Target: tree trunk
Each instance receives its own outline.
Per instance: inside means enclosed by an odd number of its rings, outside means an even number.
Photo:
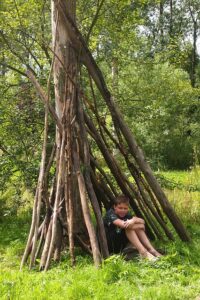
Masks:
[[[170,0],[170,18],[169,31],[169,35],[172,39],[173,35],[173,0]]]
[[[74,91],[73,92],[74,87],[69,78],[66,74],[66,69],[70,73],[70,77],[76,82],[77,70],[77,58],[72,47],[70,42],[68,33],[66,29],[65,21],[60,13],[59,15],[57,8],[54,6],[57,1],[52,1],[53,6],[52,11],[53,17],[52,24],[52,28],[53,40],[55,44],[55,53],[54,74],[55,94],[55,98],[56,112],[60,120],[65,117],[61,114],[63,113],[64,105],[68,106],[72,105],[72,99]],[[74,202],[73,206],[75,211],[74,213],[75,217],[73,224],[74,224],[74,232],[78,234],[82,234],[86,232],[81,211],[80,200],[78,189],[78,184],[75,176],[73,176],[74,170],[71,170],[72,174],[71,176],[72,184],[72,197]],[[61,1],[70,15],[75,23],[76,1],[69,1]],[[57,143],[60,138],[60,134],[57,129]],[[59,19],[57,22],[57,15]],[[68,108],[72,110],[75,108]],[[71,160],[73,158],[67,157]]]
[[[194,20],[193,25],[193,45],[192,52],[191,69],[191,84],[193,88],[196,86],[196,75],[197,59],[197,22],[198,21]]]
[[[164,45],[164,0],[160,0],[159,15],[159,19],[160,35],[160,39],[161,49],[163,49]]]
[[[196,86],[196,69],[198,61],[197,60],[197,39],[198,23],[199,17],[198,19],[198,14],[199,13],[195,12],[195,6],[194,4],[194,8],[190,2],[188,4],[189,8],[189,12],[192,20],[193,26],[193,43],[191,59],[191,69],[190,74],[192,88]]]

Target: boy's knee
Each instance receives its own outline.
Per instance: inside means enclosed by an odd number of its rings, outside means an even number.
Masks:
[[[140,218],[137,218],[137,222],[142,224],[146,224],[145,223],[144,219]]]
[[[141,223],[136,223],[134,224],[133,224],[129,226],[126,228],[125,227],[125,231],[130,231],[128,232],[133,231],[142,230],[140,229],[145,230],[145,225]]]

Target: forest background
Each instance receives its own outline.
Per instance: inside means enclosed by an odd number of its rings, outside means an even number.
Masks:
[[[173,177],[169,171],[198,170],[200,155],[200,108],[199,104],[200,98],[199,88],[200,82],[200,73],[198,37],[200,26],[200,6],[199,1],[158,0],[150,1],[116,1],[112,0],[102,1],[81,1],[77,2],[77,24],[103,73],[110,89],[126,121],[131,128],[162,185],[167,189],[182,188],[186,182],[180,178]],[[3,224],[8,217],[20,218],[21,213],[30,211],[37,180],[42,145],[44,118],[44,108],[37,94],[25,74],[27,67],[32,69],[40,82],[45,87],[48,79],[52,55],[51,46],[51,10],[49,1],[36,1],[5,0],[0,6],[0,74],[0,176],[0,220]],[[97,99],[99,114],[104,118],[108,115],[107,109],[99,96]],[[53,122],[49,118],[50,130],[48,138],[48,147],[51,151],[55,128]],[[186,186],[187,191],[199,192],[199,182],[192,179]],[[111,119],[107,116],[106,121],[112,132]],[[83,68],[82,85],[87,80]],[[172,174],[187,174],[175,172]]]

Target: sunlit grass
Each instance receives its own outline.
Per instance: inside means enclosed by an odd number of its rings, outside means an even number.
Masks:
[[[187,187],[192,186],[194,185],[199,187],[200,190],[200,167],[198,166],[197,166],[188,171],[163,171],[165,172],[160,171],[159,173],[163,175],[164,175],[165,178],[173,181],[177,183],[177,184],[179,183],[184,185]]]
[[[68,260],[64,260],[57,266],[52,267],[47,273],[34,271],[29,271],[25,268],[21,273],[18,269],[18,266],[12,267],[5,262],[1,263],[0,282],[0,295],[1,299],[69,299],[73,300],[86,299],[116,299],[120,300],[127,299],[153,299],[195,299],[200,293],[200,283],[199,252],[196,242],[193,246],[184,244],[180,243],[171,243],[167,245],[168,251],[168,255],[159,261],[152,263],[139,260],[137,258],[130,262],[125,262],[120,256],[113,256],[104,262],[103,266],[97,270],[93,265],[91,259],[87,257],[78,256],[77,267],[74,269],[70,268]]]
[[[51,265],[51,269],[47,273],[37,271],[37,268],[31,271],[25,266],[22,272],[19,271],[20,260],[22,255],[30,223],[29,216],[23,216],[17,218],[6,216],[0,224],[0,299],[65,299],[69,300],[90,299],[103,299],[108,300],[112,299],[124,300],[128,299],[137,300],[150,300],[187,299],[196,300],[200,295],[200,253],[199,249],[200,239],[200,227],[199,223],[200,211],[200,192],[196,191],[191,191],[177,187],[172,190],[166,190],[169,199],[191,234],[192,242],[188,244],[182,242],[177,238],[175,242],[158,242],[157,245],[166,251],[166,255],[159,261],[152,263],[141,260],[137,257],[130,262],[126,262],[119,256],[113,256],[104,261],[102,267],[97,270],[93,265],[91,257],[78,252],[76,268],[71,268],[68,254],[64,253],[59,264]],[[199,170],[193,170],[189,172],[165,172],[163,175],[187,186],[191,184],[195,185],[199,184]]]
[[[198,222],[200,218],[200,167],[196,167],[189,171],[178,171],[164,172],[160,172],[165,178],[172,181],[176,186],[172,189],[164,189],[170,202],[176,211],[184,222],[191,223]]]
[[[180,215],[182,219],[192,222],[197,222],[200,218],[200,192],[191,192],[183,190],[180,190],[176,188],[174,190],[170,191],[171,190],[166,191],[166,193],[170,202],[174,208]]]

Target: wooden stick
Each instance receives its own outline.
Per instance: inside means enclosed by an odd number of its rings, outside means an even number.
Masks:
[[[74,159],[74,164],[77,176],[79,189],[81,202],[82,206],[82,209],[85,222],[88,232],[91,244],[92,252],[95,266],[98,267],[101,263],[101,257],[98,245],[98,243],[96,235],[93,224],[92,223],[91,216],[86,196],[87,194],[83,175],[81,172],[79,158],[78,159],[78,154],[75,150],[73,153]]]
[[[24,265],[28,258],[28,256],[30,253],[30,248],[32,243],[32,239],[34,235],[35,225],[36,220],[37,206],[38,189],[36,189],[36,194],[35,194],[33,210],[32,217],[32,221],[30,230],[27,243],[26,246],[22,259],[20,267],[20,270],[22,270],[23,265]]]
[[[137,216],[143,217],[135,202],[123,178],[125,178],[124,177],[116,161],[104,144],[93,123],[88,117],[85,113],[84,118],[87,125],[93,138],[96,142],[105,159],[106,162],[111,171],[119,186],[123,193],[128,196],[131,202],[132,202],[133,208]]]
[[[56,113],[54,108],[52,106],[48,101],[48,97],[37,80],[33,73],[29,70],[28,69],[26,73],[28,77],[33,84],[36,89],[37,90],[39,95],[41,99],[44,103],[45,104],[47,104],[49,111],[51,115],[55,121],[58,128],[61,134],[62,132],[62,125],[59,119],[59,118]]]
[[[159,216],[163,221],[164,223],[164,219],[156,201],[156,200],[151,192],[151,191],[147,184],[146,185],[144,179],[141,175],[139,171],[135,165],[130,161],[127,150],[125,150],[125,146],[121,136],[117,137],[120,139],[120,143],[117,141],[115,137],[113,137],[109,130],[107,128],[104,122],[101,122],[101,121],[98,114],[96,106],[95,105],[95,109],[90,102],[90,107],[92,111],[95,115],[97,119],[100,128],[101,126],[105,132],[120,152],[123,156],[125,160],[127,166],[136,183],[138,187],[141,192],[142,196],[144,196],[146,200],[144,201],[148,201],[147,198],[146,194],[144,190],[145,188],[148,193],[156,209]],[[173,238],[171,233],[167,232],[168,237],[171,239]],[[84,94],[84,99],[88,105],[88,99],[87,99]],[[118,131],[117,130],[117,135],[118,135]],[[102,132],[102,131],[103,130],[99,131]],[[94,101],[95,103],[95,98]]]
[[[71,109],[68,110],[66,114],[66,133],[67,137],[66,146],[66,162],[67,168],[65,178],[66,176],[65,183],[65,196],[66,210],[68,229],[69,246],[69,250],[71,261],[71,265],[74,266],[76,261],[75,259],[74,246],[74,211],[72,186],[73,184],[73,164],[72,149],[73,145],[72,134],[73,129],[72,126],[72,121],[74,112],[73,109],[75,99],[74,98],[74,88],[73,90],[73,97],[71,97],[71,102],[72,100],[73,105],[71,105]]]
[[[56,232],[57,223],[58,213],[59,204],[61,199],[60,200],[61,193],[61,189],[64,181],[63,178],[64,163],[65,143],[65,133],[63,132],[61,144],[60,154],[59,161],[58,176],[57,181],[57,185],[55,201],[53,210],[52,229],[52,234],[50,246],[44,270],[47,271],[48,268],[50,263],[50,259],[52,258],[53,252],[55,248]]]
[[[77,96],[77,114],[78,118],[77,119],[79,120],[78,127],[80,139],[78,139],[83,141],[83,149],[82,153],[85,169],[83,174],[85,179],[85,182],[88,194],[95,214],[99,231],[100,242],[103,256],[105,258],[109,256],[109,255],[105,230],[98,201],[91,182],[90,171],[90,157],[88,141],[87,136],[84,119],[83,112],[82,104]]]
[[[51,220],[48,227],[47,234],[45,241],[45,242],[41,258],[40,265],[40,270],[44,270],[46,263],[48,254],[51,241],[52,235],[52,218]]]
[[[40,218],[40,214],[42,201],[42,197],[44,184],[45,166],[46,160],[46,149],[47,145],[48,125],[48,110],[46,105],[45,110],[45,121],[44,134],[44,138],[42,152],[42,156],[40,170],[39,178],[38,183],[38,190],[37,205],[37,209],[35,223],[34,233],[32,249],[30,261],[30,268],[32,268],[35,263],[35,261],[36,257],[35,257],[37,246],[38,233],[38,229]]]
[[[115,197],[117,197],[118,194],[111,181],[107,175],[104,171],[100,166],[95,158],[91,155],[90,158],[91,161],[99,171],[105,179],[111,190]]]

